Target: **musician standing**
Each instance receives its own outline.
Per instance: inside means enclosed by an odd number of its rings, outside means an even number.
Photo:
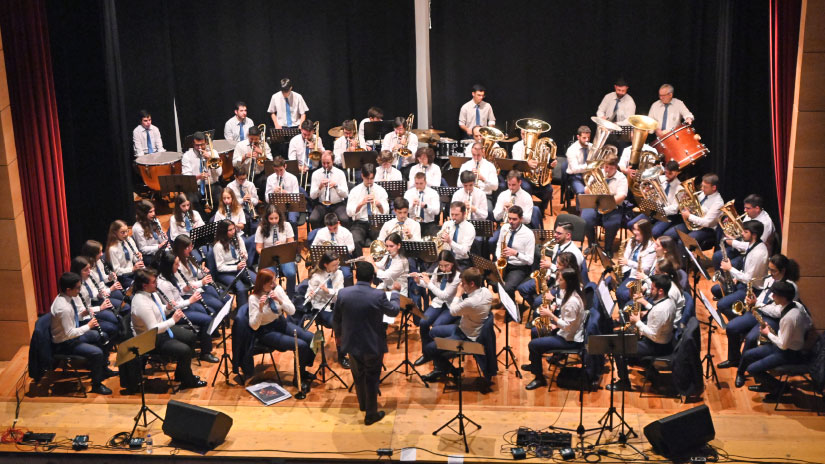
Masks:
[[[475,188],[477,183],[476,176],[472,171],[463,171],[459,176],[459,181],[463,188],[456,191],[452,197],[452,203],[460,202],[466,205],[466,209],[470,219],[479,220],[486,220],[488,216],[488,200],[483,191],[479,188]]]
[[[349,194],[346,177],[343,171],[333,166],[333,157],[332,152],[328,151],[323,153],[321,160],[322,169],[318,169],[312,174],[311,183],[310,198],[318,202],[314,207],[310,216],[309,221],[313,228],[320,228],[324,217],[328,213],[334,213],[343,224],[350,225],[350,218],[347,214],[346,200]]]
[[[382,150],[390,150],[394,155],[402,148],[407,148],[411,153],[416,153],[419,145],[417,135],[406,129],[406,119],[402,117],[396,117],[393,122],[394,131],[386,134],[382,142]],[[412,156],[408,157],[399,156],[394,166],[397,169],[402,172],[405,177],[412,163]]]
[[[367,247],[377,234],[373,232],[369,219],[375,214],[389,214],[388,195],[384,188],[374,183],[375,175],[375,168],[373,164],[367,163],[360,168],[362,183],[354,187],[347,198],[346,213],[352,222],[350,228],[356,246],[360,248]]]
[[[210,151],[206,144],[206,138],[204,133],[199,131],[193,134],[193,146],[182,155],[182,174],[195,176],[199,189],[195,192],[186,192],[191,204],[206,218],[204,207],[210,200],[214,203],[210,205],[213,211],[217,208],[217,204],[220,200],[221,188],[219,182],[222,172],[222,165],[214,169],[208,167],[209,160],[214,158],[221,159],[215,150]]]
[[[309,159],[309,154],[314,151],[324,152],[323,140],[319,137],[315,141],[314,124],[311,120],[304,120],[300,126],[300,134],[293,137],[289,142],[288,155],[288,159],[293,160],[298,160],[299,168],[301,172],[311,171],[318,168],[317,162]]]
[[[622,207],[620,206],[604,215],[595,208],[586,208],[581,210],[581,216],[586,222],[585,234],[588,240],[588,250],[592,248],[596,243],[595,225],[600,221],[605,230],[604,249],[607,256],[612,257],[613,242],[621,224],[622,214]],[[609,154],[604,159],[604,163],[601,169],[609,192],[613,195],[616,205],[621,205],[627,195],[628,185],[626,177],[618,171],[618,157],[614,154]],[[585,187],[585,193],[590,193],[590,187]]]
[[[142,155],[165,151],[159,129],[152,124],[152,118],[150,113],[146,110],[140,110],[140,123],[133,131],[133,143],[134,153],[136,158]]]
[[[409,204],[407,200],[399,197],[394,200],[394,212],[396,217],[391,219],[383,224],[376,240],[383,241],[393,233],[399,233],[403,240],[407,240],[420,241],[422,236],[420,223],[409,218]]]
[[[475,227],[466,220],[467,208],[465,203],[461,201],[453,201],[450,206],[450,221],[445,221],[440,230],[439,235],[443,242],[445,250],[450,250],[455,254],[456,260],[460,269],[465,269],[472,265],[469,255],[470,249],[473,244],[476,234]]]
[[[689,235],[700,243],[712,240],[716,237],[715,229],[724,201],[718,191],[719,177],[715,174],[709,173],[702,176],[701,192],[696,195],[696,199],[703,210],[704,214],[700,217],[692,213],[686,207],[680,211],[683,221],[689,221],[696,226],[700,227],[700,230],[689,231],[686,225],[683,223],[670,228],[664,233],[675,240],[679,241],[680,239],[677,231],[680,230]]]
[[[591,130],[588,126],[582,125],[577,130],[576,141],[567,149],[566,154],[568,162],[566,171],[570,185],[576,195],[583,193],[585,188],[582,178],[582,174],[588,171],[587,162],[589,150],[592,145],[589,141],[591,134]]]
[[[265,161],[272,161],[273,157],[270,147],[262,138],[260,132],[257,127],[253,126],[247,129],[248,135],[245,139],[240,141],[235,147],[232,160],[235,174],[242,172],[248,176],[254,175],[253,182],[257,188],[263,191],[266,183],[266,176],[264,172],[264,165]]]
[[[495,252],[496,259],[505,257],[506,263],[502,277],[504,281],[504,289],[509,295],[511,299],[515,300],[514,296],[516,288],[529,276],[534,259],[535,247],[535,236],[532,230],[522,222],[523,210],[519,205],[510,206],[507,212],[507,223],[502,226]]]
[[[306,112],[309,110],[302,96],[298,93],[292,91],[293,85],[290,78],[283,78],[280,82],[280,92],[273,94],[267,111],[270,115],[276,129],[281,129],[285,127],[296,127],[301,126],[306,119]]]
[[[253,120],[247,117],[247,107],[244,101],[239,101],[235,103],[234,114],[225,124],[224,129],[224,138],[229,141],[241,142],[247,139],[247,132],[250,128],[255,127]]]
[[[677,127],[683,121],[689,125],[693,122],[694,116],[688,109],[682,100],[673,97],[674,87],[669,84],[663,84],[658,91],[659,100],[655,101],[651,106],[648,115],[653,118],[658,122],[658,126],[655,130],[656,136],[660,138],[670,131]]]
[[[420,235],[426,236],[435,235],[439,227],[437,221],[437,217],[440,212],[441,203],[440,196],[437,191],[427,185],[426,173],[420,172],[413,176],[414,186],[405,192],[404,199],[410,208],[409,212],[412,216],[415,222],[418,222],[420,226]],[[395,204],[396,213],[399,207],[397,201]]]
[[[628,125],[627,119],[636,113],[636,104],[632,97],[627,93],[629,88],[628,83],[622,78],[618,78],[614,85],[614,91],[605,95],[598,107],[596,115],[601,118],[617,123],[619,125]]]
[[[381,420],[386,412],[377,410],[377,399],[381,369],[384,355],[387,351],[386,332],[383,321],[383,316],[397,316],[400,310],[398,293],[394,292],[389,300],[383,291],[371,287],[370,283],[376,274],[371,263],[359,262],[356,266],[357,284],[343,289],[338,292],[336,308],[334,315],[334,325],[340,327],[341,341],[344,351],[350,355],[353,374],[353,379],[360,409],[365,412],[365,424],[370,425]]]
[[[495,126],[496,120],[491,105],[484,100],[486,93],[485,87],[479,84],[475,84],[472,88],[472,99],[464,104],[460,109],[458,122],[459,126],[464,133],[464,138],[473,138],[473,128],[477,126]]]

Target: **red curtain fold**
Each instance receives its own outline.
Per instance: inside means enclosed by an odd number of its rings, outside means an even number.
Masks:
[[[2,32],[10,99],[26,224],[38,313],[42,314],[49,311],[51,302],[56,293],[58,276],[69,268],[70,254],[61,143],[52,70],[47,19],[43,0],[5,0],[0,3],[0,25]]]
[[[771,110],[773,155],[774,159],[779,218],[780,225],[783,219],[793,108],[800,21],[801,0],[770,0],[770,46]]]

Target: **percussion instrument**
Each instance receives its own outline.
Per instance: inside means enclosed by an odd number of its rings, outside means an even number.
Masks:
[[[219,155],[221,159],[222,175],[223,179],[229,181],[234,178],[234,168],[232,160],[235,146],[238,142],[222,139],[220,140],[213,140],[213,148]]]
[[[342,126],[335,126],[337,127],[333,127],[328,130],[328,135],[329,135],[334,138],[338,138],[344,135]]]
[[[439,141],[438,140],[437,153],[439,158],[447,158],[450,156],[463,156],[463,148],[459,141],[446,137],[441,137]]]
[[[161,188],[159,182],[159,177],[164,176],[182,173],[182,153],[166,151],[168,152],[158,152],[150,154],[146,154],[139,157],[135,161],[138,166],[138,169],[144,182],[151,190],[160,192]]]
[[[704,144],[700,142],[701,137],[690,124],[683,124],[665,134],[662,138],[658,138],[651,146],[664,156],[665,163],[674,160],[678,162],[681,169],[695,162],[709,153],[709,149]]]

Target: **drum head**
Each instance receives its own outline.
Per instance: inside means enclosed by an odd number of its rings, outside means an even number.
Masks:
[[[182,158],[182,154],[178,152],[160,152],[148,154],[138,157],[135,162],[139,165],[150,166],[155,166],[172,164],[181,160]]]

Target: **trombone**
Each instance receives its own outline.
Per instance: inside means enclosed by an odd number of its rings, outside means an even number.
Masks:
[[[266,160],[266,155],[265,134],[266,128],[265,124],[259,124],[257,127],[260,133],[259,137],[259,141],[255,143],[255,147],[260,148],[261,153],[255,156],[255,161],[250,163],[248,178],[253,183],[256,171],[256,165],[263,168]],[[254,154],[254,147],[250,144],[253,149]]]
[[[211,181],[212,171],[221,167],[221,158],[218,156],[214,157],[212,156],[214,152],[211,132],[206,131],[205,134],[208,152],[208,156],[206,158],[206,167],[207,179],[203,180],[206,191],[207,207],[210,211],[214,211],[214,201],[211,186]],[[201,151],[201,155],[203,158],[203,154]]]

